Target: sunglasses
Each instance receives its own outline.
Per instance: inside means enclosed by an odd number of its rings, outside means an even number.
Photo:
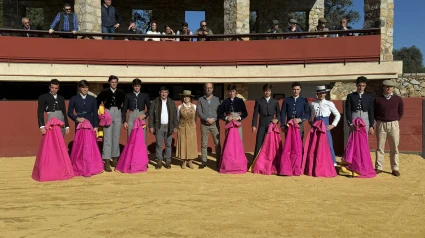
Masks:
[[[206,27],[208,25],[202,25],[202,27]]]
[[[65,11],[71,11],[71,9],[65,9]]]

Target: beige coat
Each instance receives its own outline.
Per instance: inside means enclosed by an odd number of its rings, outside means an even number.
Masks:
[[[186,107],[182,104],[178,109],[178,118],[179,122],[178,127],[178,131],[177,148],[176,157],[184,160],[188,159],[190,160],[198,158],[198,148],[196,128],[196,117],[197,119],[196,107],[194,104],[190,104],[190,106]]]

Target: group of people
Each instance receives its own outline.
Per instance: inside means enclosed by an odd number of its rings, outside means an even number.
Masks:
[[[68,110],[66,110],[64,98],[57,94],[59,89],[59,81],[55,79],[51,80],[48,93],[41,95],[38,102],[38,123],[43,136],[53,128],[51,123],[48,128],[43,117],[46,111],[48,124],[53,119],[61,121],[59,130],[64,135],[70,132],[67,116],[74,121],[76,130],[91,128],[92,132],[91,140],[95,140],[99,127],[103,126],[103,146],[102,150],[103,170],[112,173],[112,167],[117,167],[121,161],[119,143],[122,126],[127,130],[128,141],[123,153],[130,154],[135,161],[143,157],[143,171],[147,170],[147,127],[156,139],[156,169],[161,169],[165,159],[165,169],[171,169],[172,145],[173,134],[177,133],[177,148],[176,157],[182,161],[181,168],[194,168],[192,161],[198,158],[196,121],[199,116],[201,124],[201,146],[202,162],[198,169],[207,167],[207,146],[210,133],[215,145],[217,169],[221,172],[226,171],[230,173],[235,172],[228,166],[239,164],[238,172],[247,172],[249,166],[243,148],[243,131],[240,123],[248,117],[245,101],[238,97],[236,85],[232,84],[228,86],[229,97],[222,101],[213,94],[214,87],[212,83],[204,83],[205,95],[199,98],[196,105],[192,102],[193,96],[190,90],[185,90],[180,94],[182,103],[177,107],[174,101],[168,97],[169,89],[163,85],[159,91],[159,97],[151,101],[148,95],[141,92],[142,81],[136,78],[132,81],[133,92],[127,93],[118,88],[118,77],[111,75],[108,80],[110,87],[103,90],[95,97],[88,94],[89,84],[85,79],[78,83],[79,93],[70,99]],[[292,96],[285,98],[281,106],[278,100],[272,98],[272,84],[263,85],[264,96],[255,101],[252,123],[252,131],[256,136],[256,143],[251,171],[266,174],[298,175],[303,174],[320,176],[319,172],[307,172],[308,168],[320,168],[320,164],[325,163],[330,174],[335,173],[336,159],[330,131],[336,127],[341,117],[334,103],[324,98],[330,90],[323,86],[318,86],[315,92],[318,99],[309,104],[308,100],[300,96],[301,83],[292,83]],[[347,172],[354,160],[366,167],[367,159],[371,163],[369,150],[367,134],[377,134],[378,146],[374,173],[381,173],[383,169],[385,143],[388,137],[390,144],[390,157],[393,176],[400,176],[398,155],[399,135],[399,121],[403,115],[403,102],[399,96],[393,94],[394,83],[390,80],[383,81],[383,94],[375,98],[364,91],[368,80],[364,77],[359,77],[356,81],[357,91],[348,95],[346,102],[346,118],[351,130],[350,139],[342,163],[347,163],[342,172]],[[226,122],[226,140],[221,150],[219,119]],[[307,121],[312,126],[303,149],[304,125]],[[281,146],[279,129],[285,133],[285,144]],[[269,166],[274,172],[265,172],[255,166]],[[287,170],[294,165],[298,172],[294,173],[278,172]],[[350,173],[362,176],[363,171],[354,169]],[[356,151],[368,151],[366,154],[353,156]],[[109,118],[109,123],[101,123],[104,117]],[[270,141],[274,141],[274,149],[270,150]],[[133,149],[143,149],[143,152],[127,151]],[[358,138],[363,141],[361,146],[356,142]],[[331,114],[335,115],[333,121],[329,120]],[[125,162],[128,166],[132,166],[130,162]],[[82,166],[75,162],[77,168]],[[165,153],[162,147],[165,143]],[[145,121],[149,118],[147,126]]]

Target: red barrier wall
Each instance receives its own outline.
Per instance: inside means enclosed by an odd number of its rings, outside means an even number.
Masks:
[[[0,101],[0,110],[2,113],[2,119],[0,125],[0,157],[28,156],[32,156],[36,155],[41,137],[38,127],[36,116],[37,102],[33,101]],[[415,99],[404,99],[405,107],[405,114],[403,118],[400,122],[401,132],[401,136],[400,151],[409,152],[422,152],[422,99]],[[254,101],[246,101],[246,105],[248,110],[248,118],[243,121],[244,139],[244,146],[247,152],[253,152],[255,145],[255,137],[251,131],[251,123],[254,104]],[[337,127],[332,132],[334,143],[335,153],[342,155],[344,148],[344,142],[343,123],[345,123],[345,117],[343,114],[342,118]],[[71,133],[65,136],[66,143],[68,144],[74,139],[74,123],[70,121]],[[155,149],[155,139],[153,135],[148,133],[148,143],[149,149]],[[369,142],[372,150],[376,148],[376,136],[371,136]],[[333,101],[342,115],[343,110],[343,101]],[[126,141],[126,131],[122,129],[120,144],[125,145]],[[197,144],[200,152],[200,135],[199,120],[197,121],[198,126],[197,130],[198,138]],[[224,122],[221,122],[221,144],[224,140]],[[211,137],[208,146],[214,150],[214,145]],[[305,127],[306,134],[310,127],[306,122]],[[180,105],[180,102],[175,103]]]

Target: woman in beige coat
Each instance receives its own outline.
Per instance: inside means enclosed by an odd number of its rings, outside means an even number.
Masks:
[[[184,90],[182,94],[179,95],[182,97],[182,104],[178,107],[177,111],[178,127],[178,133],[177,148],[176,157],[181,159],[183,161],[182,165],[182,169],[185,169],[187,165],[192,169],[194,168],[192,162],[193,160],[198,158],[198,151],[197,147],[198,145],[197,141],[196,126],[197,113],[196,112],[196,105],[192,104],[191,100],[193,96],[190,90]]]

